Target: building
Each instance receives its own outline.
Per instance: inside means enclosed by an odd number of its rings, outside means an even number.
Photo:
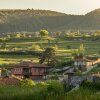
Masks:
[[[74,63],[74,67],[75,67],[81,70],[81,71],[85,71],[89,69],[93,68],[93,66],[100,63],[100,58],[94,57],[88,57],[78,56],[76,57],[75,58]]]
[[[35,80],[40,79],[46,78],[44,77],[47,75],[48,71],[48,69],[51,67],[41,64],[30,61],[24,61],[18,64],[12,65],[9,67],[9,69],[13,75],[14,75],[22,79],[27,78],[29,78],[34,80],[37,79]]]

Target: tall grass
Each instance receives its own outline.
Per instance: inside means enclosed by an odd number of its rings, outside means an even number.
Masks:
[[[100,100],[100,82],[95,82],[97,83],[86,81],[88,82],[84,82],[80,88],[80,89],[69,93],[68,92],[66,96],[67,100]]]
[[[32,87],[28,86],[30,87],[24,86],[24,87],[20,85],[21,86],[0,86],[0,100],[61,100],[62,97],[62,100],[63,100],[64,96],[64,92],[63,85],[61,84],[57,81],[48,81],[48,82],[47,84],[41,83],[43,84],[36,84],[36,85]]]

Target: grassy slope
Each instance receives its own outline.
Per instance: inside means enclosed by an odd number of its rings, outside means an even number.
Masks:
[[[23,50],[28,49],[33,45],[38,45],[43,49],[49,46],[51,46],[55,47],[56,44],[58,48],[57,54],[58,58],[59,58],[63,61],[67,61],[68,58],[69,60],[71,56],[70,55],[73,50],[77,50],[78,47],[79,49],[80,43],[79,41],[69,41],[65,39],[57,39],[53,38],[52,41],[51,39],[49,44],[47,39],[35,38],[31,38],[29,39],[13,39],[7,42],[7,49],[14,47],[17,48],[22,48]],[[36,61],[38,61],[38,57],[37,59],[34,55],[21,56],[15,55],[17,56],[5,55],[0,55],[0,64],[10,63],[9,62],[9,60],[13,62],[11,63],[15,62],[14,63],[20,60],[23,60],[32,59]],[[96,41],[95,42],[93,41],[84,41],[84,45],[86,50],[85,53],[89,55],[94,54],[98,54],[98,53],[100,49],[100,43]],[[72,49],[69,49],[66,47],[71,46]],[[58,41],[58,43],[55,42]],[[2,42],[0,43],[1,45],[2,43]]]
[[[60,95],[55,95],[51,96],[50,94],[48,95],[46,95],[46,99],[42,99],[45,98],[44,95],[46,91],[44,90],[46,89],[39,90],[36,88],[23,87],[17,86],[0,86],[0,100],[100,100],[100,92],[99,90],[93,89],[92,90],[88,88],[84,88],[82,87],[78,90],[71,92],[66,95],[67,94],[62,95],[58,96]]]
[[[86,89],[82,88],[80,88],[80,89],[72,92],[68,94],[67,95],[67,100],[100,100],[100,92],[98,90],[97,92],[93,90]]]

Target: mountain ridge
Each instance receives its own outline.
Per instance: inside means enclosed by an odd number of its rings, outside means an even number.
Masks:
[[[16,9],[18,10],[14,9],[13,10],[11,9],[3,9],[5,10],[0,10],[0,30],[1,34],[3,32],[15,32],[28,31],[32,32],[39,31],[41,29],[47,29],[51,31],[64,31],[69,29],[74,30],[99,30],[100,28],[100,9],[97,9],[88,13],[85,15],[72,15],[58,12],[54,11],[46,10],[42,10],[26,9],[28,10],[20,9]]]

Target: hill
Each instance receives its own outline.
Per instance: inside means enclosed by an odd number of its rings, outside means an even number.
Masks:
[[[50,31],[59,31],[63,30],[63,31],[71,29],[72,30],[99,30],[100,28],[100,9],[97,9],[91,12],[86,14],[87,15],[69,15],[62,13],[57,12],[48,10],[36,10],[32,9],[22,10],[14,9],[16,10],[0,10],[0,32],[10,32],[27,31],[31,31],[29,32],[37,31],[41,29],[48,29]]]

